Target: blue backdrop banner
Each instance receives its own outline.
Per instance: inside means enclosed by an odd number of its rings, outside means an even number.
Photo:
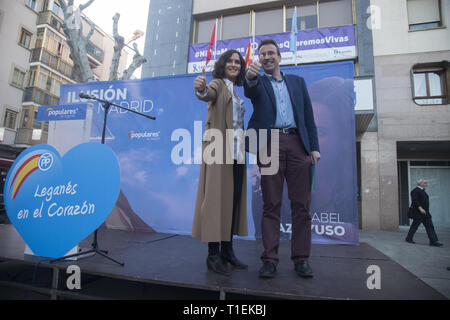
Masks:
[[[206,104],[194,96],[193,81],[196,75],[183,75],[138,80],[88,83],[61,86],[61,104],[87,103],[93,111],[92,127],[90,135],[92,141],[100,141],[103,119],[103,108],[98,101],[79,99],[79,93],[83,92],[143,113],[155,116],[157,120],[153,121],[116,107],[111,106],[106,133],[106,143],[117,155],[121,169],[121,190],[124,198],[120,221],[126,221],[127,225],[133,221],[123,209],[128,208],[150,227],[159,232],[183,234],[191,233],[199,174],[201,154],[201,143],[206,117]],[[284,72],[300,75],[306,80],[313,105],[319,136],[322,159],[315,169],[315,182],[311,208],[313,243],[358,244],[357,184],[356,177],[356,155],[354,107],[353,62],[338,62],[326,64],[281,68]],[[259,238],[261,234],[262,199],[259,183],[259,172],[255,164],[247,163],[249,239]],[[290,205],[285,189],[280,229],[282,238],[290,239]],[[245,124],[247,124],[253,109],[251,102],[245,98]],[[244,99],[243,89],[238,87],[237,92]],[[207,73],[207,81],[211,81],[211,75]],[[251,156],[248,162],[255,162]]]

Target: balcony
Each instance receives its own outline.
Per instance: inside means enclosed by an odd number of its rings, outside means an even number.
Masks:
[[[73,80],[73,67],[66,62],[65,62],[59,57],[52,54],[44,48],[36,48],[32,50],[32,53],[30,58],[30,62],[41,62],[54,70],[56,70],[67,77]]]
[[[42,24],[46,24],[50,26],[62,34],[65,35],[62,25],[63,25],[63,20],[55,15],[52,11],[44,11],[39,14],[38,21],[38,25]],[[104,50],[100,48],[90,41],[87,42],[86,48],[87,52],[91,59],[93,63],[97,66],[103,63],[104,59]]]
[[[57,97],[47,93],[39,88],[35,87],[26,87],[25,90],[23,97],[23,102],[34,102],[39,105],[43,105],[47,106],[52,105],[58,105],[59,103],[59,97]]]
[[[14,144],[15,139],[16,135],[16,130],[11,129],[6,127],[0,127],[0,143],[10,145]]]
[[[37,25],[46,24],[50,26],[57,31],[62,34],[64,34],[63,27],[62,28],[63,22],[63,21],[52,12],[50,11],[44,11],[39,13],[39,15]]]
[[[95,45],[90,41],[89,40],[86,46],[86,50],[89,55],[99,62],[99,63],[96,64],[99,65],[103,63],[104,59],[104,50],[101,49]]]
[[[48,139],[48,132],[43,131],[39,129],[25,128],[18,128],[16,137],[15,144],[20,145],[29,145],[46,144]]]

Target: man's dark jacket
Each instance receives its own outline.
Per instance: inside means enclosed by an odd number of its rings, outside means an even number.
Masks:
[[[305,81],[302,77],[295,75],[284,75],[284,79],[290,96],[295,122],[302,142],[307,153],[309,154],[313,151],[320,151],[317,130],[314,118],[313,110],[310,98],[307,89]],[[276,100],[272,85],[269,78],[266,75],[258,76],[258,81],[256,87],[250,87],[245,79],[244,82],[244,93],[247,98],[251,99],[254,109],[253,113],[249,122],[247,129],[255,129],[257,133],[259,129],[265,129],[269,130],[275,127],[276,115]],[[270,130],[268,136],[270,138]]]
[[[411,192],[411,198],[412,202],[411,207],[413,209],[410,218],[415,219],[421,219],[425,217],[425,215],[420,212],[418,208],[419,206],[421,207],[426,211],[427,215],[430,215],[429,208],[429,197],[427,193],[422,188],[416,187]]]

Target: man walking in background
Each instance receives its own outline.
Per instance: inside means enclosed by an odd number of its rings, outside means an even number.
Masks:
[[[433,224],[431,215],[429,211],[429,197],[425,190],[428,185],[427,180],[421,179],[417,182],[417,187],[411,191],[411,195],[412,203],[410,209],[409,218],[413,219],[413,223],[411,225],[407,236],[405,241],[414,244],[413,237],[418,228],[421,223],[423,223],[427,233],[429,240],[430,246],[440,247],[444,244],[439,243]]]

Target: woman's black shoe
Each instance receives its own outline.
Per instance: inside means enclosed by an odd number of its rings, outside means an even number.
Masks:
[[[231,250],[223,251],[221,252],[222,260],[229,263],[233,266],[239,269],[247,269],[248,267],[249,266],[245,264],[237,259],[232,249]]]
[[[221,256],[218,254],[214,255],[209,255],[206,261],[208,270],[210,270],[218,274],[226,276],[229,276],[230,274],[227,269],[226,264],[222,260]]]

